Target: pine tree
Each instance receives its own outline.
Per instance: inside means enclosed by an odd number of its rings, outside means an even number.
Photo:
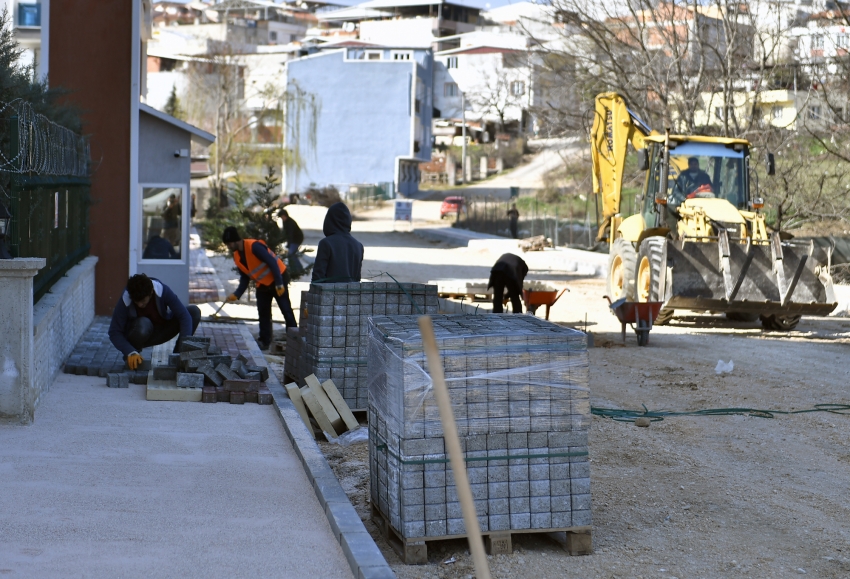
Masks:
[[[173,117],[181,120],[185,120],[185,115],[181,107],[181,104],[176,91],[176,85],[173,85],[172,90],[165,105],[164,112]]]

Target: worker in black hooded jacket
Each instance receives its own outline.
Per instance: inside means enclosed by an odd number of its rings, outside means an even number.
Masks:
[[[350,234],[351,229],[352,217],[348,208],[343,202],[337,202],[328,209],[323,225],[323,232],[326,237],[319,242],[311,279],[312,283],[359,282],[361,278],[361,269],[364,252],[364,246]]]
[[[521,295],[524,279],[528,272],[528,267],[525,261],[516,255],[508,253],[501,256],[491,270],[488,286],[494,289],[493,302],[493,313],[503,313],[503,297],[506,288],[512,304],[512,313],[522,313]]]

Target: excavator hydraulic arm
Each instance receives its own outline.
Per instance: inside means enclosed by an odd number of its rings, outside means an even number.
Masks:
[[[591,135],[591,149],[593,188],[593,193],[601,196],[603,221],[599,230],[599,239],[604,239],[611,223],[611,219],[620,212],[621,195],[628,144],[631,143],[636,150],[646,148],[644,137],[656,133],[629,109],[624,98],[616,93],[604,93],[597,96],[595,102],[595,112]]]

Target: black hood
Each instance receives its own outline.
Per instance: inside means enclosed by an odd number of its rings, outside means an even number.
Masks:
[[[326,237],[337,233],[349,233],[351,230],[352,216],[347,206],[343,202],[338,202],[330,206],[327,212],[323,225],[323,232]]]

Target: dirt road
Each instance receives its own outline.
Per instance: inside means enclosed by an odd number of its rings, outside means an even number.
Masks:
[[[594,555],[570,558],[556,543],[545,537],[526,536],[515,541],[515,554],[490,558],[494,578],[620,577],[624,578],[823,577],[850,577],[850,510],[847,496],[850,485],[850,416],[827,413],[806,413],[765,418],[746,415],[667,418],[646,428],[594,416],[591,437]],[[804,319],[796,331],[786,335],[762,333],[755,325],[731,324],[712,316],[693,316],[653,330],[648,348],[638,348],[631,332],[623,346],[616,319],[607,311],[602,281],[532,270],[528,279],[547,278],[572,289],[551,311],[555,322],[587,324],[598,346],[590,350],[592,404],[599,407],[698,410],[722,407],[798,410],[828,403],[850,404],[849,319]],[[387,233],[392,227],[386,210],[363,215],[353,232],[367,247],[364,275],[388,271],[400,281],[424,281],[440,277],[486,277],[495,255],[439,246],[405,233]],[[324,444],[340,480],[400,579],[472,577],[473,570],[463,542],[447,542],[430,549],[431,563],[426,566],[404,566],[368,519],[366,445],[346,449]],[[322,209],[297,207],[291,213],[307,231],[308,244],[318,242]],[[434,221],[435,205],[417,201],[417,222]],[[735,362],[733,372],[718,376],[714,369],[719,359]]]

